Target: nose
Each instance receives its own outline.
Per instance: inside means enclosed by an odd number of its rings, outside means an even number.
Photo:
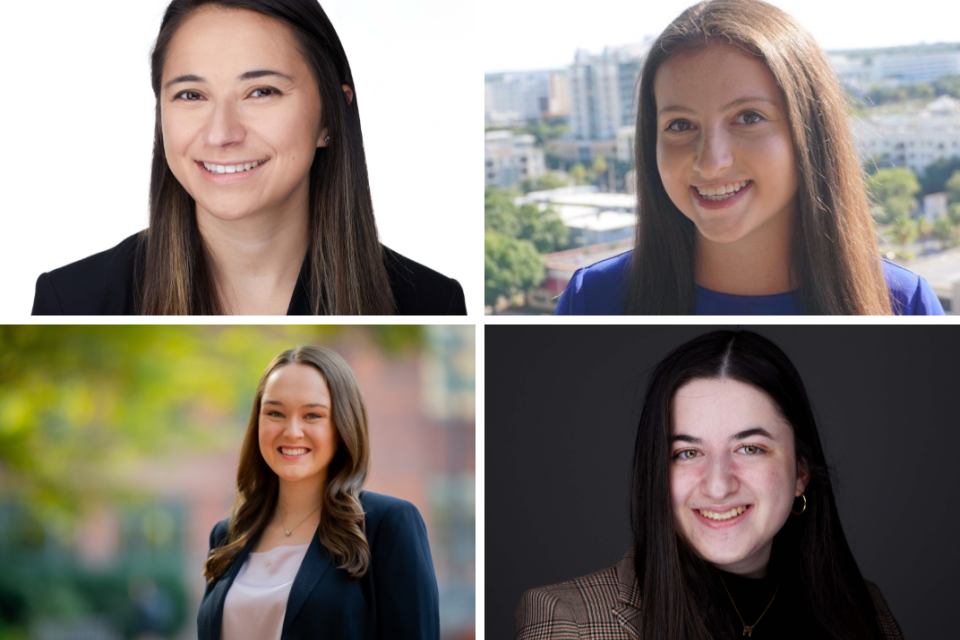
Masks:
[[[204,133],[205,142],[211,147],[225,147],[242,142],[245,136],[245,130],[236,107],[230,100],[221,100],[214,103]]]
[[[707,463],[704,473],[701,479],[701,493],[706,497],[712,500],[720,501],[737,492],[739,488],[739,483],[732,462],[723,456],[711,456]]]
[[[285,436],[291,439],[298,439],[303,437],[304,433],[301,422],[298,418],[295,417],[288,421],[285,430]]]
[[[695,164],[695,169],[703,179],[708,180],[715,177],[719,177],[733,163],[733,143],[727,131],[720,127],[705,128],[698,142],[697,154]]]

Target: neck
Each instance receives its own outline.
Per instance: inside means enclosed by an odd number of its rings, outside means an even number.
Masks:
[[[792,216],[777,216],[762,227],[740,240],[729,243],[714,242],[697,233],[695,251],[695,283],[710,290],[734,295],[755,296],[780,294],[796,289],[799,285],[792,268],[792,251],[791,242],[793,233]]]
[[[213,268],[221,303],[225,313],[248,315],[274,315],[286,313],[308,246],[308,191],[302,188],[303,194],[296,192],[285,202],[268,211],[263,211],[235,220],[228,220],[212,215],[197,204],[196,212],[199,231]]]
[[[282,516],[283,525],[289,529],[298,527],[304,519],[317,521],[322,511],[316,507],[322,504],[326,485],[325,479],[318,483],[314,477],[308,481],[290,482],[280,479],[277,506],[278,516]],[[315,510],[316,514],[310,515]]]

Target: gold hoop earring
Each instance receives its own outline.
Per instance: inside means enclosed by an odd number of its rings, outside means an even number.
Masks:
[[[803,499],[803,508],[798,512],[791,509],[791,513],[795,515],[800,515],[804,513],[807,507],[807,502],[804,493],[802,492],[800,497]]]

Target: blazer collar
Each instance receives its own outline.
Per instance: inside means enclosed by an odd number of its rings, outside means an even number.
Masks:
[[[629,637],[635,640],[639,640],[639,620],[641,612],[641,603],[640,590],[635,571],[633,549],[630,549],[615,566],[618,580],[618,605],[612,609],[613,616]]]
[[[296,575],[289,594],[280,638],[284,638],[290,625],[300,611],[311,592],[333,565],[329,553],[319,542],[318,535],[315,531],[305,556]],[[223,613],[226,595],[261,533],[257,532],[248,542],[231,565],[218,581],[211,592],[210,597],[215,606],[211,616],[206,623],[210,633],[200,636],[217,640],[221,637]]]

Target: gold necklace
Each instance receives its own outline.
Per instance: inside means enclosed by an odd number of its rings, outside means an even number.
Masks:
[[[760,620],[770,607],[778,591],[779,584],[775,589],[773,596],[767,606],[758,618],[753,625],[747,625],[744,621],[736,606],[736,605],[721,575],[720,574],[720,579],[743,626],[743,636],[752,637],[753,630]]]
[[[319,510],[322,504],[315,509],[303,520],[297,525],[289,530],[285,526],[283,523],[282,516],[278,508],[278,515],[285,535],[289,537],[292,533],[292,531],[301,525],[317,511]]]

